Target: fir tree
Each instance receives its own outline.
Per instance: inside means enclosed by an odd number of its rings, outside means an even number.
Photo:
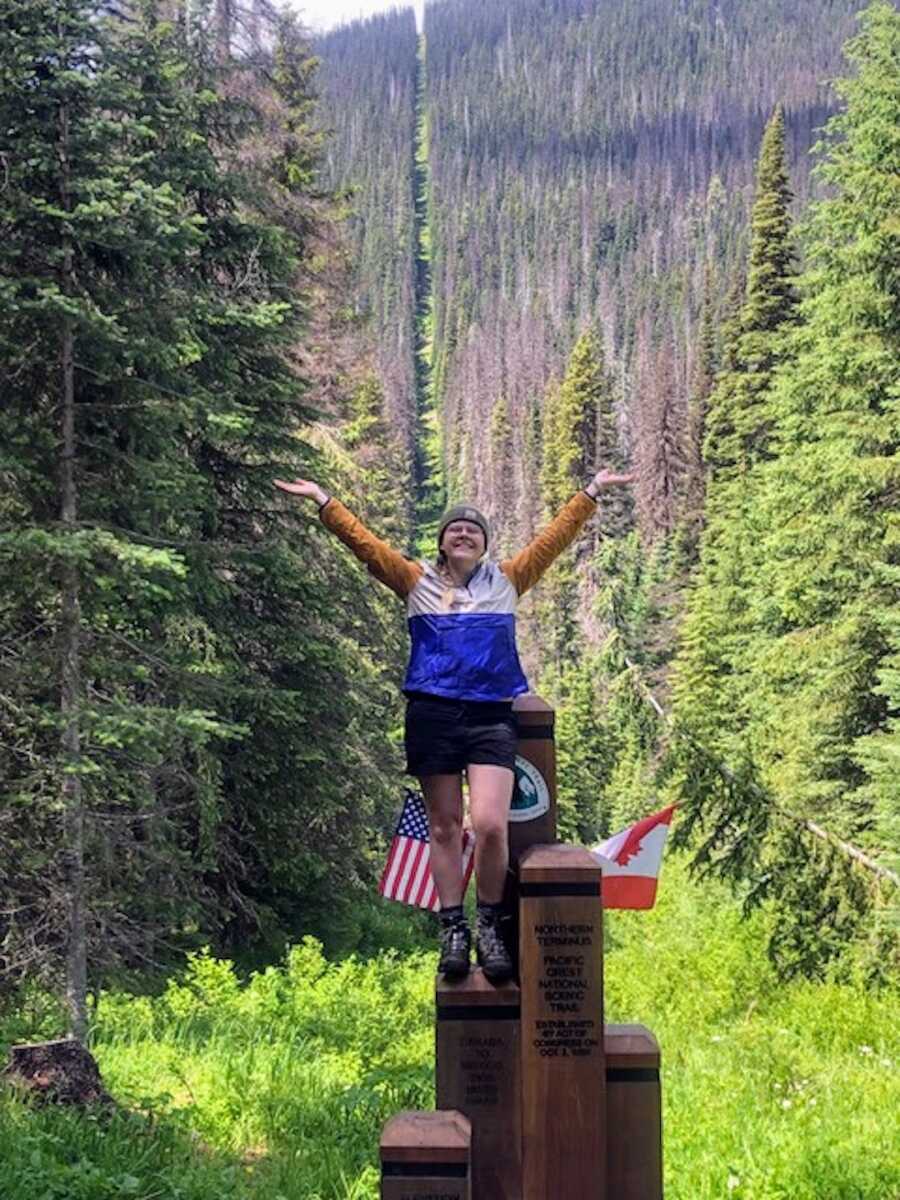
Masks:
[[[739,334],[734,342],[734,360],[718,380],[708,403],[704,456],[714,475],[720,477],[747,466],[767,455],[769,418],[765,410],[767,391],[773,370],[779,359],[785,325],[793,319],[796,301],[793,277],[794,255],[790,215],[791,193],[785,163],[785,135],[783,111],[778,105],[765,129],[758,163],[755,198],[751,222],[751,240],[746,290],[738,321]]]
[[[878,761],[891,745],[892,624],[898,446],[896,399],[900,385],[900,324],[896,289],[898,176],[900,163],[900,14],[879,0],[863,13],[861,33],[846,48],[855,73],[837,86],[847,106],[827,127],[819,173],[831,193],[813,206],[807,226],[807,268],[799,281],[802,323],[792,326],[765,400],[765,455],[759,438],[742,444],[746,475],[728,478],[727,454],[718,460],[726,475],[721,493],[713,494],[701,578],[692,606],[695,647],[706,631],[710,646],[694,651],[686,641],[679,667],[679,717],[688,736],[684,785],[705,821],[704,859],[751,881],[753,896],[775,898],[784,917],[771,951],[784,972],[818,973],[849,939],[866,935],[871,910],[880,903],[877,872],[862,876],[835,844],[835,836],[886,849],[896,804]],[[710,774],[701,762],[709,749],[720,766]],[[710,698],[710,672],[718,673],[720,695]],[[755,312],[779,312],[776,300]],[[879,941],[880,971],[888,952]]]
[[[543,415],[541,494],[547,518],[556,513],[587,481],[596,469],[599,439],[610,450],[615,443],[615,430],[609,383],[603,366],[602,349],[594,332],[587,330],[581,335],[573,348],[562,384],[548,389]],[[576,561],[590,559],[598,530],[591,537],[584,537],[553,566],[543,581],[538,611],[543,640],[547,649],[547,665],[558,671],[575,660],[580,639],[577,612]]]
[[[245,939],[266,920],[295,921],[298,907],[329,903],[326,873],[349,882],[367,870],[370,833],[350,810],[371,820],[388,795],[379,766],[390,759],[367,695],[382,679],[351,634],[365,604],[346,566],[295,513],[273,508],[270,479],[311,461],[297,436],[307,415],[292,357],[303,323],[300,265],[308,254],[316,138],[302,135],[302,116],[269,151],[283,166],[276,190],[260,190],[258,117],[251,102],[218,93],[214,47],[196,31],[186,43],[150,1],[109,17],[84,0],[15,0],[0,27],[0,123],[7,174],[0,195],[0,357],[4,364],[0,439],[9,494],[0,504],[1,611],[5,645],[0,737],[4,811],[17,811],[19,835],[0,855],[4,893],[19,898],[4,930],[7,977],[67,978],[71,1031],[84,1036],[86,985],[110,965],[157,961],[160,945],[194,927],[203,937]],[[363,769],[374,774],[362,809],[349,779]],[[357,603],[334,602],[349,591]]]

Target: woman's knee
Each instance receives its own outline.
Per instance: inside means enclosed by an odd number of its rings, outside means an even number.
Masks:
[[[461,836],[462,824],[461,818],[455,815],[442,814],[431,817],[429,824],[430,838],[440,846],[452,845]]]
[[[507,835],[507,825],[506,820],[492,813],[473,815],[473,827],[476,837],[477,843],[483,846],[488,845],[504,845]]]

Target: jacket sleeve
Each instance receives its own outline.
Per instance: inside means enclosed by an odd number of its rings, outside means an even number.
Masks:
[[[596,510],[596,502],[583,491],[576,494],[547,526],[537,535],[531,543],[512,558],[501,562],[500,566],[520,595],[535,585],[560,554],[569,546],[585,523]]]
[[[318,510],[323,524],[341,540],[368,568],[371,574],[402,598],[407,596],[424,572],[422,566],[406,558],[372,533],[357,517],[338,500],[331,498]]]

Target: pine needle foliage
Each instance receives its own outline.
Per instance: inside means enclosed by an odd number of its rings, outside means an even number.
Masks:
[[[791,313],[791,279],[751,268],[736,355],[737,377],[750,375],[759,363],[769,379],[762,392],[722,377],[717,400],[747,400],[712,432],[706,441],[711,471],[709,522],[676,670],[676,718],[687,740],[677,754],[679,783],[695,814],[684,827],[705,830],[698,862],[750,883],[750,899],[775,898],[784,920],[770,950],[784,973],[819,973],[850,941],[865,944],[873,974],[895,970],[897,945],[881,880],[840,851],[835,839],[846,838],[883,860],[896,852],[896,793],[884,782],[895,735],[893,672],[895,627],[900,373],[900,304],[897,214],[900,197],[900,13],[878,0],[862,13],[860,33],[845,48],[854,73],[836,84],[845,107],[826,127],[818,172],[830,193],[812,206],[806,226],[807,266],[799,280],[799,319]],[[810,832],[810,819],[833,836],[824,840]],[[726,775],[706,765],[726,761]],[[766,258],[787,268],[787,256]]]
[[[0,415],[0,777],[3,982],[67,979],[72,1032],[84,1035],[86,989],[111,970],[155,964],[198,937],[238,947],[315,918],[369,870],[373,826],[385,819],[389,754],[370,700],[383,678],[353,635],[366,610],[354,575],[299,510],[273,504],[271,478],[310,473],[316,457],[298,437],[311,413],[296,365],[316,226],[318,136],[308,126],[312,59],[289,23],[276,31],[281,43],[269,77],[221,61],[213,26],[200,11],[188,27],[165,20],[168,7],[150,0],[109,9],[83,0],[10,0],[0,24],[0,359],[3,369]],[[351,779],[365,772],[371,781],[362,800]]]

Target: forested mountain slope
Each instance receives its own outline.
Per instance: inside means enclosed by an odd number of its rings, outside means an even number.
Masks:
[[[348,190],[349,214],[346,231],[355,269],[356,296],[346,298],[361,326],[360,346],[372,351],[383,396],[384,413],[397,439],[399,483],[409,489],[416,446],[415,301],[415,206],[413,180],[413,148],[416,122],[417,36],[412,8],[377,16],[364,23],[341,27],[318,41],[316,49],[321,58],[319,123],[327,132],[322,163],[330,186]]]
[[[587,325],[599,330],[616,371],[633,438],[641,405],[653,402],[654,381],[646,368],[655,344],[672,343],[676,383],[685,389],[707,265],[718,306],[739,268],[754,160],[763,126],[776,101],[786,105],[799,193],[806,192],[806,152],[829,104],[821,82],[836,71],[841,42],[850,30],[851,3],[657,3],[599,4],[592,0],[509,0],[487,6],[446,0],[428,8],[429,112],[432,123],[436,311],[435,362],[441,380],[450,467],[502,523],[517,522],[520,537],[531,520],[534,473],[519,433],[551,377],[559,374],[576,336]],[[484,427],[502,397],[511,416],[514,454],[522,463],[515,495],[491,495],[490,449],[470,432]]]
[[[693,338],[707,278],[718,314],[741,265],[754,161],[763,127],[777,101],[785,106],[795,192],[802,198],[807,192],[807,150],[831,103],[823,83],[835,74],[856,6],[846,0],[811,0],[792,6],[762,2],[597,4],[596,0],[440,0],[426,7],[427,108],[432,176],[430,214],[434,283],[433,371],[451,485],[482,502],[502,532],[520,539],[538,519],[536,462],[524,436],[550,380],[560,375],[578,333],[588,325],[600,331],[617,383],[626,439],[635,437],[640,399],[655,389],[649,362],[658,342],[673,343],[676,382],[685,390],[693,357]],[[328,156],[332,180],[357,183],[362,293],[375,311],[377,335],[394,372],[408,370],[407,309],[390,309],[379,297],[404,295],[396,253],[406,242],[411,166],[399,146],[409,128],[404,89],[413,68],[411,11],[351,26],[320,41],[328,120],[337,133]],[[512,446],[483,436],[500,406],[509,415]],[[500,496],[496,456],[511,451],[516,465]],[[393,179],[393,197],[385,202],[386,171]]]
[[[891,907],[898,847],[896,618],[897,340],[898,15],[895,5],[875,0],[860,19],[848,1],[600,4],[595,0],[437,0],[427,8],[418,125],[426,129],[429,166],[424,245],[431,253],[432,299],[416,343],[426,349],[450,494],[469,496],[489,512],[500,549],[523,541],[596,462],[630,462],[638,472],[634,503],[608,506],[590,534],[551,571],[523,612],[522,635],[531,678],[558,706],[562,835],[585,839],[656,802],[662,788],[683,801],[702,865],[749,885],[751,898],[779,903],[786,917],[770,949],[783,971],[816,972],[851,938],[868,938],[869,962],[882,964],[896,930]],[[366,199],[382,161],[357,140],[352,154],[337,154],[329,163],[333,180],[358,180],[359,244],[375,244],[391,215]],[[354,125],[347,71],[334,35],[320,45],[334,128]],[[393,160],[398,204],[407,203],[417,139],[411,138],[407,163]],[[393,268],[385,258],[357,277],[361,296],[372,296]],[[362,23],[341,33],[362,60],[378,25]],[[653,689],[674,709],[674,724],[661,714]],[[406,410],[422,410],[420,378]],[[814,174],[809,153],[825,127]]]

